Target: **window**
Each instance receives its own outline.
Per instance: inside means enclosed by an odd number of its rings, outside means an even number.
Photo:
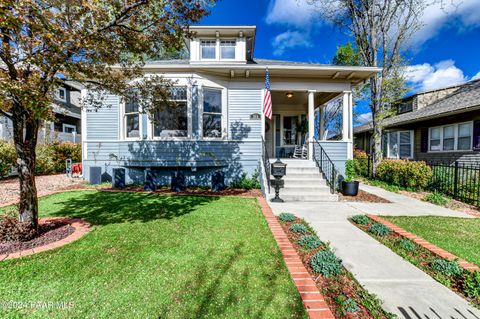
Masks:
[[[413,109],[413,102],[411,99],[410,101],[402,102],[398,107],[398,114],[400,114],[412,111]]]
[[[386,140],[387,144],[386,150],[388,158],[397,158],[395,159],[412,158],[413,156],[413,131],[395,131],[393,132],[388,132]]]
[[[203,136],[210,138],[222,138],[222,92],[219,90],[209,89],[205,89],[203,96],[204,101],[203,104]]]
[[[64,88],[58,88],[56,97],[60,100],[62,101],[66,101],[66,89]]]
[[[173,87],[170,92],[169,104],[161,103],[154,112],[153,125],[153,136],[157,138],[186,137],[188,136],[188,127],[187,104],[187,87]]]
[[[236,41],[234,40],[222,40],[220,43],[220,55],[221,59],[235,59],[235,55]]]
[[[466,123],[462,123],[430,128],[429,131],[429,150],[433,152],[438,151],[455,151],[460,150],[462,151],[467,150],[467,151],[472,149],[472,122],[468,122]]]
[[[212,60],[216,59],[216,50],[217,44],[216,40],[202,40],[201,43],[201,59],[205,59]]]
[[[62,127],[63,133],[76,133],[76,127],[75,125],[67,124],[62,124]]]
[[[134,100],[130,100],[125,103],[124,119],[125,131],[125,138],[140,138],[140,115],[138,102]]]
[[[297,126],[298,116],[287,116],[283,117],[283,125],[284,145],[296,145],[297,143]]]

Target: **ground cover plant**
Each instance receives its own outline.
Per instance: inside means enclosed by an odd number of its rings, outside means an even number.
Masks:
[[[343,267],[340,259],[336,256],[327,243],[323,243],[312,228],[303,220],[296,217],[294,220],[285,220],[285,214],[281,214],[278,218],[289,239],[298,253],[302,261],[314,280],[336,318],[362,319],[371,318],[385,319],[386,318],[395,318],[392,314],[387,313],[382,309],[380,300],[376,296],[369,293],[356,281],[352,274]],[[293,225],[302,225],[306,229],[306,233],[299,233],[291,230]]]
[[[351,222],[366,232],[399,255],[421,269],[439,282],[443,284],[459,294],[469,301],[475,306],[480,308],[480,272],[473,273],[460,267],[455,259],[452,261],[440,258],[439,256],[410,240],[391,231],[386,235],[382,235],[369,231],[373,225],[379,224],[372,220],[367,224],[356,223],[352,217]],[[410,219],[410,217],[386,217],[384,218],[401,227],[405,227],[396,221],[403,218]],[[411,229],[405,228],[405,229],[429,241],[429,239],[421,233],[417,233]],[[455,254],[455,252],[449,250],[441,245],[437,245],[440,247]],[[428,228],[428,223],[423,226]],[[449,233],[444,231],[443,234]]]
[[[72,307],[36,309],[29,307],[18,309],[4,307],[0,309],[0,318],[236,318],[306,318],[305,309],[285,266],[283,258],[255,199],[251,198],[204,196],[168,196],[150,193],[83,191],[74,191],[40,198],[40,216],[66,216],[83,218],[92,224],[93,230],[82,238],[61,248],[23,258],[0,262],[0,300],[64,302]]]

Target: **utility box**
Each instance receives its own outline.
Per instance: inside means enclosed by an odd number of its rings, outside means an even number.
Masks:
[[[124,188],[126,183],[125,178],[125,169],[123,168],[116,168],[114,169],[113,170],[113,188],[123,189]]]
[[[101,183],[102,177],[102,168],[100,167],[91,166],[89,169],[89,180],[92,185],[96,185]]]

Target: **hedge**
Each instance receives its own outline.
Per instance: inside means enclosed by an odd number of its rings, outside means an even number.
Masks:
[[[384,160],[377,166],[376,177],[378,179],[391,184],[403,187],[417,189],[423,189],[427,187],[430,179],[432,176],[432,170],[425,162],[421,162],[404,160]]]

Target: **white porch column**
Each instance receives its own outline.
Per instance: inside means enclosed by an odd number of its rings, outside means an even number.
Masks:
[[[314,131],[314,97],[315,91],[308,91],[308,130],[309,128],[308,137],[308,156],[309,160],[313,160],[313,153]]]
[[[327,137],[323,136],[325,135],[325,113],[324,115],[326,105],[322,105],[321,107],[320,105],[320,115],[319,132],[319,140],[323,140]]]
[[[352,95],[351,91],[345,91],[343,95],[342,116],[343,114],[342,121],[342,141],[348,142],[347,151],[347,159],[353,159],[353,108]]]

